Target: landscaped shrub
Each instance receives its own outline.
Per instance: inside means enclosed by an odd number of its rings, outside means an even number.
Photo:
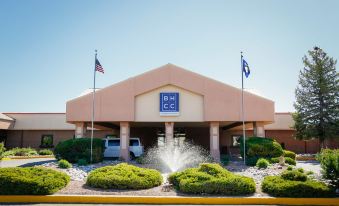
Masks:
[[[285,157],[285,163],[286,163],[290,165],[296,165],[296,161],[294,159],[287,157]]]
[[[175,172],[169,176],[169,182],[173,184],[179,191],[186,193],[197,194],[201,194],[205,193],[210,194],[235,195],[244,195],[251,194],[255,192],[255,181],[251,178],[234,174],[223,168],[219,164],[203,163],[197,168],[189,168],[181,172]]]
[[[246,157],[246,165],[251,166],[255,166],[259,158],[260,157],[255,157],[257,156],[253,157]]]
[[[323,149],[318,156],[318,161],[319,159],[321,166],[324,179],[325,178],[330,180],[332,185],[339,189],[339,149]]]
[[[256,166],[259,168],[267,168],[269,164],[269,163],[266,159],[262,158],[261,158],[257,161]]]
[[[29,147],[27,148],[20,148],[16,147],[16,148],[11,149],[5,152],[4,151],[4,156],[33,156],[38,155],[37,151],[34,149]]]
[[[220,158],[220,162],[223,163],[221,164],[225,166],[228,165],[229,161],[229,156],[225,154],[222,154]]]
[[[0,145],[0,160],[3,158],[3,154],[5,150],[4,144],[1,142]]]
[[[59,143],[56,147],[54,151],[54,153],[57,159],[65,159],[72,163],[76,163],[80,159],[86,159],[87,162],[90,162],[90,153],[91,138],[77,138],[75,139],[71,139],[60,142]],[[93,140],[93,163],[100,162],[103,158],[104,146],[101,139],[95,138]]]
[[[43,150],[39,150],[38,154],[39,152],[39,155],[53,155],[53,151],[49,149],[41,149]]]
[[[69,176],[65,173],[50,169],[39,167],[26,167],[22,168],[16,167],[11,168],[0,168],[0,195],[45,195],[52,194],[56,192],[67,185],[70,180]]]
[[[79,166],[84,166],[88,164],[87,160],[85,159],[79,159],[77,163]]]
[[[293,152],[288,150],[284,150],[284,157],[288,157],[293,159],[294,161],[296,158],[296,154]]]
[[[275,163],[279,163],[280,161],[279,157],[273,157],[275,158],[271,158],[270,157],[269,162],[273,164]]]
[[[324,183],[312,180],[308,180],[306,175],[297,170],[293,170],[291,171],[285,171],[282,175],[278,176],[269,176],[265,177],[262,183],[262,191],[267,193],[273,196],[286,197],[328,197],[334,195],[334,191]]]
[[[135,161],[139,164],[145,164],[146,163],[145,154],[144,154],[140,155],[140,156],[135,158]]]
[[[293,167],[289,165],[287,168],[287,170],[293,170]]]
[[[306,181],[307,179],[307,175],[302,172],[299,170],[287,170],[285,171],[281,174],[281,177],[286,180],[302,181]]]
[[[251,137],[246,140],[246,160],[247,158],[246,164],[249,165],[254,166],[259,158],[263,158],[268,159],[276,157],[281,157],[279,156],[283,155],[283,150],[280,144],[274,140],[269,138],[253,137]],[[243,157],[243,141],[240,141],[241,156],[242,155]]]
[[[89,173],[86,184],[92,187],[98,188],[111,189],[145,189],[155,187],[161,185],[163,179],[161,174],[158,170],[137,167],[132,165],[129,165],[125,163],[123,163],[113,166],[107,166],[96,169]]]
[[[58,161],[58,165],[59,167],[65,169],[73,167],[71,166],[73,165],[66,160],[63,159]]]

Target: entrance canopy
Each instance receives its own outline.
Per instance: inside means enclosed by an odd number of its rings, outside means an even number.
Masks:
[[[232,123],[242,121],[241,116],[241,89],[236,88],[171,64],[168,64],[158,68],[102,89],[96,92],[95,107],[95,122],[108,122],[112,123],[125,122],[219,122]],[[270,123],[274,121],[274,102],[270,100],[248,92],[244,92],[244,100],[245,122],[260,122],[264,124]],[[92,93],[68,101],[66,107],[66,118],[68,123],[86,122],[90,122],[92,115]]]

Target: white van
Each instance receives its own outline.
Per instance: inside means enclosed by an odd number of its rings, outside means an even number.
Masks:
[[[120,157],[120,139],[118,138],[108,138],[104,139],[105,150],[104,153],[104,157]],[[140,138],[130,138],[129,143],[130,158],[133,159],[133,158],[141,156],[143,154],[144,150],[143,146],[141,145]]]

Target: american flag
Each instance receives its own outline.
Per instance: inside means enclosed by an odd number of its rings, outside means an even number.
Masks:
[[[103,68],[97,58],[95,61],[95,71],[97,71],[103,73],[104,73],[104,69]]]

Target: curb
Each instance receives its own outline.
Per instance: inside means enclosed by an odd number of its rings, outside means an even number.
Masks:
[[[54,156],[52,155],[44,155],[42,156],[12,156],[8,157],[10,160],[14,160],[19,159],[19,160],[24,159],[30,159],[45,158],[54,158]]]
[[[249,205],[253,205],[257,204],[264,205],[278,205],[282,204],[287,205],[339,205],[339,198],[279,198],[267,197],[263,198],[253,197],[188,197],[166,196],[109,196],[105,195],[93,196],[69,195],[33,196],[34,195],[2,195],[0,198],[0,203],[100,203],[123,204],[202,204],[202,205],[206,204],[215,205],[227,204],[242,205],[240,204]]]

